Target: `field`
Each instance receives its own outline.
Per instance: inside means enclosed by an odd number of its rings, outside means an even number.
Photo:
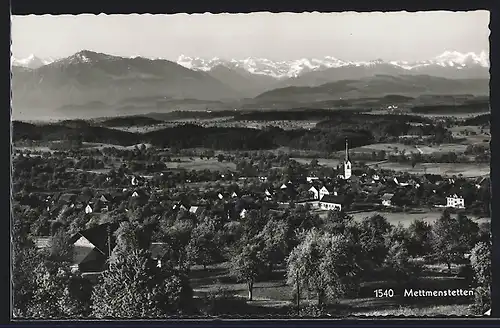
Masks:
[[[165,163],[168,168],[182,168],[188,170],[208,170],[219,171],[236,170],[236,164],[228,162],[220,162],[215,158],[206,159],[201,159],[198,157],[176,157],[171,159],[174,161],[179,160],[181,162],[169,162]]]
[[[412,145],[408,145],[397,143],[381,143],[379,144],[374,144],[356,148],[353,149],[352,152],[357,153],[357,152],[370,153],[375,152],[384,151],[389,154],[395,154],[399,153],[403,151],[408,154],[411,153],[415,153],[430,154],[435,153],[450,152],[463,153],[468,145],[458,144],[444,144],[436,146],[430,147],[421,145],[417,146]]]
[[[369,281],[362,283],[357,297],[347,297],[339,299],[328,307],[328,312],[332,317],[349,316],[419,315],[440,316],[454,314],[466,315],[470,313],[471,300],[466,298],[425,298],[413,299],[409,297],[403,297],[404,290],[410,288],[432,290],[439,290],[464,288],[461,278],[444,273],[445,265],[429,265],[424,268],[423,275],[415,285],[408,284],[398,285],[394,282],[384,281],[382,277],[375,276]],[[204,268],[197,266],[193,267],[190,274],[190,280],[194,290],[195,298],[203,299],[217,294],[219,298],[217,302],[226,303],[226,306],[220,306],[220,314],[232,315],[237,314],[278,315],[296,312],[296,303],[292,298],[293,289],[286,282],[286,271],[282,268],[278,268],[266,282],[255,282],[253,293],[253,301],[246,301],[247,293],[246,284],[239,283],[230,276],[228,263],[222,263]],[[394,298],[375,298],[373,290],[390,288],[394,290]],[[305,290],[302,295],[301,306],[317,303],[313,295],[308,296]],[[456,271],[457,267],[453,265],[451,269]]]
[[[387,169],[402,172],[408,172],[411,174],[435,174],[445,176],[456,176],[461,175],[468,178],[478,177],[488,175],[490,174],[490,165],[487,163],[422,163],[416,164],[413,168],[410,164],[390,162],[385,162],[377,165],[382,169]]]
[[[452,133],[454,137],[459,138],[465,138],[467,144],[483,144],[487,143],[491,140],[490,127],[483,128],[479,126],[454,126],[449,129]]]
[[[349,214],[357,221],[360,221],[367,217],[370,217],[374,215],[379,214],[383,216],[393,225],[397,225],[400,223],[405,227],[409,226],[416,220],[421,220],[430,224],[431,224],[435,221],[440,217],[442,213],[438,211],[427,211],[420,213],[394,213],[388,212],[370,211],[365,212],[358,212]],[[470,215],[467,216],[472,219],[479,224],[485,222],[489,222],[491,218],[476,218]]]

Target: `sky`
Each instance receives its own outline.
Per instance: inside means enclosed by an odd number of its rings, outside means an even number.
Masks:
[[[302,58],[319,58],[330,56],[345,60],[404,60],[411,61],[430,59],[446,51],[474,52],[489,51],[489,11],[459,12],[434,11],[413,13],[403,12],[384,13],[380,12],[360,13],[351,12],[339,13],[278,13],[227,14],[123,15],[33,15],[12,17],[12,52],[15,58],[24,58],[33,54],[41,58],[52,57],[59,58],[69,56],[83,49],[121,56],[138,56],[175,60],[181,55],[205,58],[243,59],[249,57],[259,57],[274,60],[290,60]]]

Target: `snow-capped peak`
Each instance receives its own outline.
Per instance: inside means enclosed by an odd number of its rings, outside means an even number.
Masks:
[[[472,52],[463,54],[456,51],[447,51],[429,60],[413,62],[399,60],[395,61],[385,61],[381,59],[366,61],[349,61],[341,60],[331,56],[326,56],[322,58],[304,58],[295,60],[283,61],[273,61],[268,59],[262,58],[249,57],[244,59],[235,59],[225,60],[218,57],[207,59],[182,55],[178,58],[177,63],[190,69],[204,71],[211,71],[214,67],[222,65],[231,68],[240,68],[250,73],[270,76],[278,79],[296,77],[304,73],[312,71],[320,71],[330,68],[334,68],[346,66],[367,67],[371,67],[383,64],[390,65],[407,70],[417,69],[424,66],[435,65],[460,69],[469,66],[476,66],[489,67],[489,60],[487,51],[483,51],[478,55]]]
[[[433,60],[436,64],[443,66],[460,66],[475,65],[479,65],[483,67],[489,67],[489,57],[486,51],[483,51],[478,55],[472,52],[465,53],[461,53],[456,51],[445,51],[440,55],[436,56]]]
[[[177,61],[178,64],[193,70],[208,71],[217,66],[225,66],[229,68],[239,68],[253,74],[266,75],[279,79],[289,77],[295,77],[305,72],[348,65],[349,63],[330,56],[320,59],[311,59],[305,58],[287,61],[274,61],[264,58],[249,57],[242,59],[233,59],[227,60],[216,57],[209,59],[180,55]]]
[[[25,58],[17,58],[13,56],[11,58],[11,65],[13,66],[17,66],[34,69],[38,68],[42,66],[47,65],[55,61],[54,60],[53,58],[40,58],[32,54]]]

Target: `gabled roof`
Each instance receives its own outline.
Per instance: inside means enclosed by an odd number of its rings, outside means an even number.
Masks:
[[[196,205],[189,207],[189,212],[195,214],[201,214],[205,209],[205,207],[197,205]]]
[[[319,201],[322,203],[339,204],[343,204],[345,200],[343,196],[327,195],[326,195]]]
[[[83,263],[88,256],[95,250],[104,254],[102,250],[96,249],[95,245],[92,244],[86,237],[82,236],[79,239],[73,243],[74,244],[73,261],[74,264],[78,264]]]
[[[108,253],[108,226],[111,233],[111,250],[114,246],[114,233],[118,227],[118,223],[105,223],[89,229],[83,230],[79,232],[70,238],[70,243],[74,243],[78,241],[82,237],[84,237],[100,251],[101,253],[106,254]]]

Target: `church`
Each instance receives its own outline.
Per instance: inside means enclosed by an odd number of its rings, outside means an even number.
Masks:
[[[346,138],[345,149],[345,158],[343,162],[338,168],[339,173],[339,177],[340,177],[346,180],[350,178],[352,175],[352,164],[349,158],[348,140]]]

